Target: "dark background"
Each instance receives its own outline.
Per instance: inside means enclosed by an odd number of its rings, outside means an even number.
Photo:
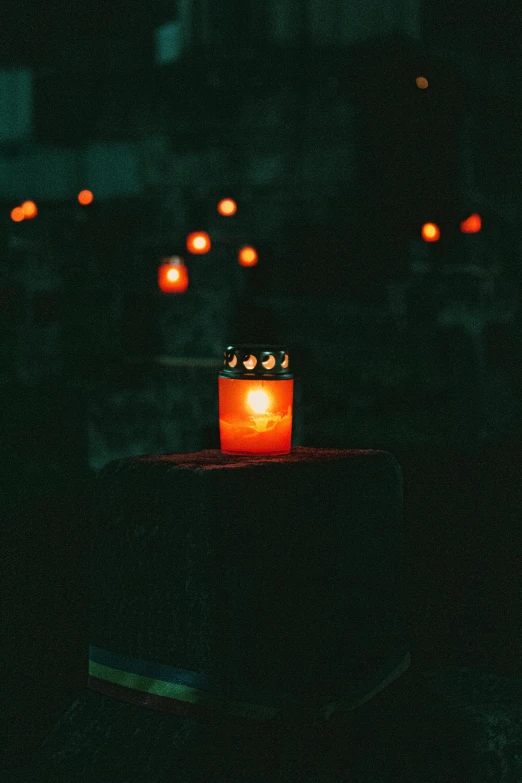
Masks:
[[[224,345],[235,340],[287,343],[298,379],[294,439],[295,445],[389,449],[404,467],[413,668],[447,664],[486,666],[499,673],[521,676],[521,429],[522,239],[521,234],[522,14],[519,2],[389,1],[378,6],[322,0],[320,5],[302,0],[207,0],[93,3],[33,0],[5,10],[0,25],[0,471],[5,629],[3,649],[8,725],[1,758],[11,764],[25,758],[84,685],[88,634],[88,500],[94,473],[111,459],[144,453],[171,453],[218,447],[216,377]],[[157,291],[157,266],[164,255],[184,254],[192,281],[186,295],[166,296]],[[187,233],[207,229],[214,243],[208,256],[190,256],[184,247]],[[182,45],[159,56],[158,29],[175,22]],[[9,211],[24,199],[34,199],[40,209],[36,219],[13,223]],[[258,248],[260,263],[250,270],[237,265],[237,248],[248,243]],[[226,219],[215,212],[219,198],[235,197],[238,214]],[[419,234],[426,220],[440,225],[441,239],[428,245]],[[482,218],[481,232],[462,234],[459,223],[476,211]],[[83,187],[94,191],[94,204],[81,208],[75,198]],[[428,89],[416,88],[417,76],[428,78]]]

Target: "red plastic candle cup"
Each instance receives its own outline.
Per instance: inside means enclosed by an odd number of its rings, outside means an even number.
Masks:
[[[251,345],[229,345],[224,352],[224,365],[218,376],[219,406],[219,422],[221,451],[226,454],[247,455],[278,455],[290,453],[291,448],[293,397],[293,374],[288,370],[289,358],[287,350],[283,346]]]
[[[174,256],[164,259],[158,270],[158,286],[163,293],[172,294],[176,294],[183,293],[187,290],[189,282],[188,271],[182,258],[178,256]]]

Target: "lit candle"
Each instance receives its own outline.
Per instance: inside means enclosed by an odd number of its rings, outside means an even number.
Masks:
[[[231,454],[285,454],[291,451],[293,391],[293,377],[288,368],[289,361],[287,351],[281,346],[247,345],[228,346],[225,352],[224,366],[219,375],[219,416],[221,452]]]
[[[182,258],[178,256],[171,256],[173,257],[163,259],[163,263],[158,267],[158,286],[163,293],[174,294],[184,293],[187,290],[189,283],[188,271]]]

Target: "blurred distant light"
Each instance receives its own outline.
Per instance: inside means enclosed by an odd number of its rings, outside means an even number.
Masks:
[[[17,206],[11,210],[10,216],[13,221],[16,222],[20,222],[24,220],[25,218],[25,214],[23,209],[21,206]]]
[[[425,89],[429,86],[429,82],[428,81],[425,77],[421,76],[420,76],[416,78],[416,86],[420,89]]]
[[[178,256],[173,256],[164,259],[158,270],[158,286],[163,293],[176,294],[183,293],[187,290],[189,282],[188,271],[182,258]]]
[[[421,231],[421,235],[425,242],[435,242],[439,240],[440,236],[440,229],[435,223],[429,222],[423,225]]]
[[[237,211],[237,204],[234,200],[229,198],[225,198],[220,201],[217,208],[219,213],[224,216],[229,216],[234,215]]]
[[[82,190],[78,195],[78,202],[82,205],[88,205],[92,203],[94,199],[93,193],[89,190]]]
[[[477,233],[481,230],[482,224],[481,217],[475,212],[460,224],[460,229],[462,233]]]
[[[38,209],[36,203],[33,201],[29,200],[22,203],[21,208],[23,211],[25,218],[31,219],[35,217],[38,213]]]
[[[256,265],[258,261],[258,254],[254,247],[249,246],[245,246],[240,249],[238,256],[238,260],[239,264],[245,267],[250,267]]]
[[[186,243],[188,251],[193,254],[204,254],[210,251],[211,247],[211,243],[210,236],[205,231],[197,231],[189,234],[187,237]]]

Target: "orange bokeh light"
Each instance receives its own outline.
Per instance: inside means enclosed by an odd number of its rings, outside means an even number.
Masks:
[[[29,200],[22,203],[21,208],[23,211],[25,218],[31,219],[35,217],[38,213],[38,209],[36,203],[33,201]]]
[[[238,260],[240,265],[247,267],[253,266],[257,264],[258,260],[258,254],[254,247],[246,246],[241,248],[238,255]]]
[[[423,225],[421,231],[421,235],[425,242],[435,242],[439,240],[440,236],[440,230],[438,226],[434,223],[428,222]]]
[[[20,222],[24,220],[26,216],[25,215],[23,208],[21,206],[17,206],[11,210],[10,216],[13,221],[16,222]]]
[[[416,86],[420,89],[425,89],[429,86],[429,82],[428,81],[425,77],[421,76],[420,76],[416,78]]]
[[[82,205],[88,205],[92,203],[94,199],[94,195],[93,195],[92,191],[86,189],[81,191],[78,195],[78,202]]]
[[[465,221],[461,222],[460,229],[462,233],[477,233],[481,230],[482,224],[481,217],[476,212],[468,217]]]
[[[210,251],[211,247],[211,241],[208,233],[201,231],[189,233],[186,242],[188,251],[193,254],[204,254]]]
[[[234,215],[237,211],[237,204],[234,200],[229,198],[225,198],[220,201],[217,208],[219,213],[224,216],[229,216]]]
[[[183,293],[187,290],[189,283],[188,271],[181,258],[177,257],[173,257],[176,261],[166,261],[159,266],[158,271],[158,286],[163,293],[178,294]]]

